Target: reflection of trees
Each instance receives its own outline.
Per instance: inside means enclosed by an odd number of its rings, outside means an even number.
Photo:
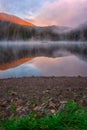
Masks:
[[[13,51],[11,47],[10,46],[7,50],[7,48],[0,47],[0,63],[5,63],[10,62],[14,60],[15,60],[15,56]]]
[[[87,43],[83,44],[78,44],[80,43],[76,44],[70,45],[66,47],[66,50],[75,55],[82,59],[87,61]]]
[[[51,57],[55,57],[53,56],[57,57],[60,56],[58,52],[61,52],[64,56],[64,53],[65,51],[78,56],[82,58],[83,56],[83,59],[87,59],[87,44],[85,43],[66,43],[68,44],[58,43],[56,44],[55,42],[51,44],[52,43],[48,44],[45,43],[45,46],[44,43],[40,45],[36,44],[38,45],[32,45],[32,43],[31,41],[31,45],[25,44],[27,45],[21,44],[20,46],[16,45],[6,46],[7,47],[3,46],[0,46],[0,64],[7,63],[12,61],[17,60],[21,58],[32,57],[42,56]],[[55,53],[56,52],[58,53]]]

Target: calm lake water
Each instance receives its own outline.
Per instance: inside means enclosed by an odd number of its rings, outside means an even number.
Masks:
[[[37,54],[37,51],[35,51],[36,53],[35,55],[31,54],[32,58],[30,58],[26,60],[24,60],[24,57],[22,61],[20,61],[20,59],[14,62],[12,62],[9,64],[0,65],[0,79],[7,78],[18,77],[35,76],[85,76],[83,77],[87,76],[87,43],[83,42],[71,42],[73,43],[59,42],[61,43],[57,42],[51,43],[52,47],[49,51],[49,46],[48,44],[46,49],[46,47],[46,43],[44,41],[42,44],[45,44],[46,51],[45,49],[44,53],[43,51]],[[36,48],[37,43],[36,42],[35,46]],[[38,50],[40,49],[38,45]],[[41,49],[43,50],[42,47]],[[42,43],[38,43],[40,44]]]

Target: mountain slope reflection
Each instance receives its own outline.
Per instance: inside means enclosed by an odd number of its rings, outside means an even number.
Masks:
[[[77,75],[83,76],[87,76],[87,62],[84,61],[79,59],[79,58],[73,55],[69,55],[71,56],[59,57],[55,58],[41,57],[37,57],[18,66],[14,68],[10,68],[7,70],[0,71],[0,78],[3,78],[18,77],[35,76],[79,76]]]
[[[34,58],[24,58],[17,60],[10,63],[0,65],[0,70],[4,70],[16,67],[24,63],[33,59]]]

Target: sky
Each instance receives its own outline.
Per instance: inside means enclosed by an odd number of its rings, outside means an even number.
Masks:
[[[0,12],[8,13],[9,14],[15,15],[24,19],[30,21],[36,25],[41,26],[55,25],[64,26],[75,27],[79,25],[80,24],[84,24],[82,23],[87,22],[87,0],[0,0]]]

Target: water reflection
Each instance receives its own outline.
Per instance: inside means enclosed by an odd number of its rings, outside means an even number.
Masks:
[[[87,76],[87,43],[85,42],[53,42],[49,41],[45,42],[34,42],[30,41],[32,42],[0,42],[0,78],[20,77],[29,76],[79,76],[77,75],[83,76]]]
[[[81,60],[76,57],[77,56],[72,55],[71,56],[56,58],[52,59],[54,58],[45,58],[47,57],[38,58],[34,59],[33,64],[34,62],[34,65],[40,69],[43,74],[43,75],[48,76],[76,76],[80,75],[83,76],[87,76],[87,62]]]
[[[58,57],[73,54],[71,55],[75,55],[84,60],[86,60],[87,58],[87,42],[63,42],[65,41],[61,42],[53,42],[49,41],[45,42],[35,42],[29,41],[31,42],[0,42],[0,64],[11,62],[22,58],[31,57],[38,57],[42,56],[49,57]],[[85,58],[82,58],[83,57]]]
[[[13,78],[17,77],[16,78],[20,77],[33,76],[42,76],[42,74],[37,67],[32,64],[29,64],[25,63],[27,64],[23,64],[17,67],[6,70],[2,71],[0,71],[0,79],[6,78],[10,78],[15,77]]]
[[[17,67],[18,66],[19,66],[24,63],[33,59],[34,58],[24,58],[22,59],[21,59],[14,61],[10,63],[0,65],[0,70],[4,70]]]
[[[0,71],[0,78],[3,78],[18,77],[35,76],[79,76],[77,75],[83,76],[87,76],[87,62],[81,60],[75,56],[73,55],[71,55],[69,56],[55,58],[41,57],[39,57],[35,58],[29,61],[24,63],[21,65],[17,67],[8,69],[6,70]]]

